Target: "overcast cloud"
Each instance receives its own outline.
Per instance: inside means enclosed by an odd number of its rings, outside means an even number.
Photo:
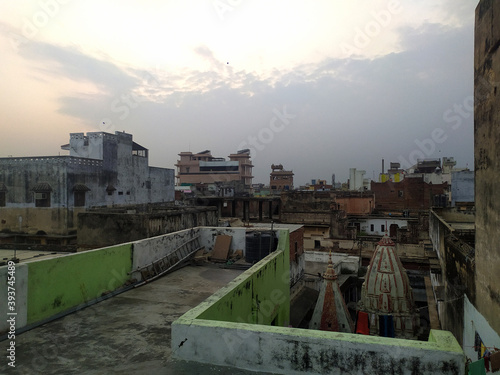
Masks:
[[[392,20],[390,32],[383,28],[371,38],[372,52],[361,50],[347,56],[327,50],[315,49],[315,58],[301,57],[300,50],[329,36],[320,34],[308,36],[304,28],[304,40],[284,40],[295,63],[286,64],[287,59],[269,63],[265,52],[283,48],[261,39],[248,65],[241,54],[221,53],[221,47],[201,37],[189,39],[183,51],[193,63],[174,67],[169,60],[124,58],[143,45],[131,43],[125,55],[105,49],[83,38],[70,43],[56,37],[77,4],[61,5],[44,34],[28,40],[16,48],[12,47],[12,29],[22,36],[22,10],[18,10],[17,24],[11,12],[1,18],[2,47],[6,61],[0,75],[18,86],[10,91],[4,84],[0,97],[6,105],[3,127],[15,125],[18,131],[12,129],[0,140],[1,156],[14,155],[58,154],[60,144],[67,143],[69,132],[125,130],[133,135],[135,141],[150,149],[150,165],[173,168],[179,152],[210,149],[214,156],[225,157],[241,148],[251,148],[256,182],[267,183],[271,164],[277,163],[294,170],[296,185],[304,184],[314,178],[330,179],[334,172],[338,181],[346,181],[350,167],[367,170],[366,177],[376,179],[381,170],[381,160],[408,163],[421,155],[431,158],[453,156],[461,167],[473,168],[473,116],[471,106],[473,90],[473,17],[477,1],[425,2],[429,13],[418,23]],[[203,2],[214,24],[236,22],[246,12],[257,11],[245,4],[224,15],[233,19],[219,20],[211,2]],[[29,112],[24,114],[22,103],[31,87],[38,99]],[[372,20],[373,13],[367,12],[365,21],[357,21],[359,31]],[[348,39],[343,40],[355,46],[356,26]],[[140,2],[126,1],[131,9],[141,8]],[[152,1],[145,13],[154,12],[156,2]],[[374,45],[384,38],[388,38],[387,44]],[[379,3],[383,10],[389,1]],[[40,143],[28,142],[37,138]],[[340,43],[333,43],[336,51]]]

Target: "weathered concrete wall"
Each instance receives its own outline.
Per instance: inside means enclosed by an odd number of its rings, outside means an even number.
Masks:
[[[33,203],[33,207],[17,208],[0,208],[0,230],[7,232],[35,234],[42,231],[48,234],[59,235],[63,235],[67,234],[72,230],[77,230],[72,224],[76,221],[73,220],[74,215],[73,211],[63,207],[53,208],[35,208]]]
[[[14,274],[9,274],[9,266],[0,267],[0,285],[3,285],[0,289],[0,301],[3,301],[0,305],[0,314],[4,318],[0,320],[0,333],[8,331],[10,326],[7,320],[11,317],[7,314],[14,312],[18,315],[15,315],[16,328],[24,327],[27,323],[28,280],[28,268],[26,264],[15,264]],[[14,291],[14,304],[8,304],[8,297],[9,285]],[[10,275],[14,277],[14,284],[12,285],[8,283]],[[10,310],[9,307],[15,307],[14,311]]]
[[[232,249],[245,249],[245,228],[201,228],[197,227],[179,232],[110,247],[97,249],[50,259],[35,261],[26,264],[16,265],[16,297],[17,329],[41,321],[80,305],[114,291],[133,279],[140,280],[139,276],[131,271],[162,258],[200,234],[198,245],[212,247],[217,233],[234,235]],[[288,275],[289,256],[288,243],[286,241],[287,251],[286,259],[287,267],[277,262],[264,273],[273,271]],[[1,266],[0,271],[0,284],[7,285],[8,266]],[[289,319],[284,310],[280,307],[277,315],[280,322]],[[7,288],[0,290],[0,301],[7,301]],[[8,327],[5,320],[0,323],[0,333],[4,333]],[[7,304],[1,303],[0,312],[7,316]],[[260,276],[254,282],[262,288]],[[282,280],[283,285],[289,285],[289,280]],[[255,301],[261,301],[257,295]],[[283,290],[283,295],[289,299]]]
[[[263,288],[252,287],[249,278],[249,274],[264,278],[267,269],[268,276],[279,277],[279,273],[269,273],[269,267],[264,267],[263,262],[274,261],[280,254],[273,253],[243,274],[197,307],[189,311],[172,324],[172,347],[176,349],[173,355],[182,359],[258,371],[285,374],[420,374],[463,374],[465,361],[461,348],[449,332],[432,330],[428,342],[426,342],[312,330],[296,329],[285,327],[278,323],[273,328],[265,316],[273,317],[273,305],[281,299],[281,294],[268,287],[280,283],[279,279],[260,284]],[[255,313],[265,306],[267,313],[263,318],[263,324],[247,324],[254,321]],[[241,306],[246,306],[241,311],[233,312]],[[263,292],[268,298],[260,298]],[[252,300],[244,302],[243,297]]]
[[[456,202],[474,202],[474,171],[457,171],[451,173],[451,206],[454,207]]]
[[[329,212],[332,200],[330,192],[301,191],[292,191],[281,194],[282,212],[293,212],[297,211],[308,212],[315,212],[320,211]]]
[[[193,228],[169,234],[137,241],[132,244],[132,271],[136,271],[151,264],[156,261],[165,257],[173,252],[181,246],[188,243],[188,242],[201,234],[199,228]],[[134,272],[131,276],[137,280],[143,279],[139,272]]]
[[[439,212],[431,211],[429,229],[429,233],[433,247],[439,259],[441,268],[441,273],[440,277],[432,276],[433,286],[436,290],[440,289],[444,290],[443,301],[437,301],[438,309],[438,313],[442,328],[451,331],[459,342],[463,342],[464,310],[464,296],[468,296],[474,302],[476,295],[474,249],[469,246],[454,235],[455,231],[439,214]],[[471,216],[462,213],[461,218],[459,214],[452,214],[451,217],[465,220]]]
[[[172,347],[179,348],[173,353],[178,358],[226,366],[232,366],[243,369],[289,375],[310,374],[382,375],[393,374],[403,375],[408,374],[434,375],[445,374],[461,375],[465,373],[464,356],[459,345],[449,332],[432,330],[428,342],[424,342],[314,330],[308,330],[237,323],[202,320],[193,320],[189,326],[173,323],[172,328]]]
[[[193,318],[200,319],[270,325],[287,326],[290,321],[290,292],[289,269],[289,252],[288,231],[280,229],[280,239],[277,250],[269,255],[238,277],[232,282],[187,314]]]
[[[246,245],[246,241],[245,237],[246,233],[246,229],[242,228],[212,227],[214,228],[200,228],[200,238],[207,251],[212,251],[214,247],[217,235],[228,235],[232,236],[230,247],[230,253],[236,250],[243,250],[243,254],[245,254]]]
[[[191,208],[183,208],[164,210],[157,210],[152,213],[140,213],[133,209],[129,212],[128,210],[86,212],[78,214],[78,235],[77,240],[79,248],[94,248],[114,245],[120,243],[128,242],[175,232],[199,226],[214,226],[218,224],[217,211],[215,207],[203,207]]]
[[[337,274],[357,274],[359,267],[359,257],[353,256],[346,254],[332,253],[331,255],[335,270]],[[326,270],[326,266],[328,263],[330,254],[326,252],[310,251],[305,252],[305,262],[310,262],[322,264],[318,267],[308,271],[310,273],[316,274],[318,272],[322,273]]]
[[[500,219],[500,160],[498,156],[500,152],[500,92],[497,93],[500,70],[500,2],[491,0],[481,0],[476,8],[474,60],[475,75],[474,112],[475,187],[476,225],[476,275],[477,297],[474,305],[496,332],[500,333],[500,265],[500,253],[499,249],[500,237],[499,223]]]
[[[125,244],[96,250],[28,263],[28,278],[27,323],[30,324],[44,319],[83,303],[99,297],[104,293],[113,291],[124,284],[129,278],[128,274],[131,269],[131,244]]]
[[[140,214],[114,213],[88,212],[83,212],[78,215],[77,240],[79,249],[88,249],[114,245],[119,243],[123,243],[141,239],[148,238],[149,236],[147,216]]]
[[[362,192],[357,194],[353,192],[351,197],[345,194],[341,195],[337,193],[334,196],[334,200],[337,205],[337,209],[345,211],[349,215],[367,215],[371,214],[375,206],[375,197],[373,193]]]

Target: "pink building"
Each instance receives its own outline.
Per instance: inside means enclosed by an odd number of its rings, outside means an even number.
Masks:
[[[244,185],[250,187],[252,184],[252,164],[250,158],[250,151],[245,149],[233,154],[229,155],[229,162],[224,158],[212,157],[210,150],[206,150],[195,154],[191,152],[181,152],[179,155],[180,158],[175,165],[177,167],[176,184],[177,186],[185,185],[214,184],[218,182],[242,181]]]

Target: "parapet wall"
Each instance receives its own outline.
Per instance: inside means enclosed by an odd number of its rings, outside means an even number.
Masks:
[[[202,246],[213,246],[212,233],[233,235],[232,248],[240,248],[245,246],[245,228],[198,227],[187,230],[141,240],[93,250],[70,254],[55,258],[15,264],[14,275],[16,326],[17,330],[32,326],[99,301],[106,297],[131,287],[136,282],[142,281],[141,274],[135,271],[169,255],[185,243],[199,235]],[[7,288],[0,288],[0,315],[6,317],[8,312],[8,304],[2,301],[8,301]],[[6,285],[9,278],[9,266],[0,266],[0,285]],[[0,324],[0,336],[8,331],[9,325],[6,319],[1,319]],[[206,233],[200,237],[201,232]]]
[[[129,277],[132,255],[132,244],[128,243],[111,247],[93,250],[88,252],[76,253],[50,259],[46,259],[15,265],[14,273],[15,281],[15,297],[16,329],[20,329],[46,320],[79,306],[84,305],[122,287]],[[2,266],[0,270],[0,281],[1,285],[7,285],[9,266]],[[0,334],[5,333],[8,328],[7,322],[3,319],[0,323]],[[0,308],[0,313],[7,317],[7,304],[1,303]],[[0,299],[5,302],[8,298],[0,295]],[[7,288],[3,288],[0,293],[6,293]]]
[[[279,248],[196,307],[187,312],[172,324],[172,340],[171,344],[173,355],[179,359],[232,367],[260,372],[283,374],[371,374],[375,375],[398,374],[420,374],[424,375],[445,374],[463,375],[465,371],[465,358],[462,350],[451,332],[432,330],[427,342],[313,330],[296,329],[289,326],[289,279],[287,269],[281,268],[288,264],[289,243],[287,231],[280,231]]]

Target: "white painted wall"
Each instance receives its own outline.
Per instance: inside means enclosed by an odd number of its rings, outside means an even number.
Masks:
[[[364,176],[367,172],[363,170],[358,170],[355,168],[350,168],[349,189],[349,190],[354,191],[364,190]]]
[[[199,231],[198,227],[193,229],[189,229],[169,234],[145,239],[133,242],[132,255],[133,259],[132,264],[132,271],[135,271],[156,261],[163,258],[174,251],[183,244],[197,235],[199,235]],[[133,276],[138,280],[142,279],[139,273],[135,272]]]
[[[299,281],[302,276],[303,276],[305,268],[305,252],[301,255],[296,257],[296,261],[295,262],[291,260],[290,263],[290,279],[291,285],[292,285]]]
[[[336,253],[332,253],[332,262],[334,266],[335,272],[338,274],[345,273],[357,273],[359,268],[359,258],[355,256],[351,256],[346,254]],[[325,263],[325,270],[329,260],[329,252],[307,251],[305,253],[305,261],[308,262]]]
[[[500,348],[500,337],[492,328],[486,319],[482,316],[468,299],[466,295],[464,295],[464,318],[463,347],[465,355],[473,361],[478,360],[477,353],[473,347],[475,343],[475,332],[478,332],[482,340],[486,347],[493,347]]]
[[[232,236],[232,240],[230,246],[230,252],[237,250],[243,250],[243,254],[245,254],[246,244],[245,238],[246,232],[246,228],[222,227],[200,227],[200,234],[201,242],[205,247],[209,251],[213,250],[215,243],[216,237],[219,235],[228,235]]]
[[[382,219],[368,219],[364,222],[362,222],[360,226],[360,230],[365,232],[371,235],[384,235],[386,229],[389,234],[389,229],[392,224],[396,224],[400,228],[407,227],[407,220],[391,219],[384,218]],[[382,231],[382,224],[384,227],[384,231]],[[373,230],[371,230],[371,225],[373,225]]]
[[[437,331],[442,337],[438,342],[424,342],[331,332],[211,321],[193,319],[187,324],[181,324],[178,320],[172,324],[172,341],[173,355],[181,359],[225,366],[230,366],[253,371],[292,375],[305,374],[339,374],[362,375],[369,374],[378,375],[394,373],[431,375],[442,374],[465,374],[464,357],[457,342],[449,332]]]

